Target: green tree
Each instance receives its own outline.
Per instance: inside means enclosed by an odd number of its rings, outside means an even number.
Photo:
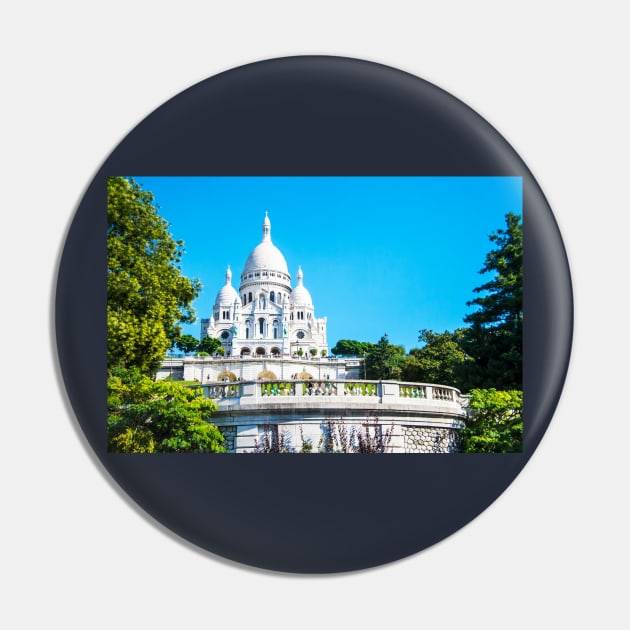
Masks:
[[[462,432],[463,448],[465,452],[501,453],[518,452],[522,450],[523,423],[522,416],[523,393],[519,390],[501,391],[490,389],[472,389],[469,394],[469,416],[466,427]]]
[[[340,356],[347,356],[362,357],[362,355],[375,345],[371,343],[352,340],[342,339],[337,342],[335,346],[331,350],[332,354]]]
[[[142,453],[165,452],[224,452],[223,437],[219,430],[206,420],[216,409],[216,403],[204,396],[201,387],[187,387],[176,382],[164,381],[155,381],[140,372],[137,368],[129,369],[116,368],[112,371],[108,380],[108,447],[111,452]]]
[[[464,320],[469,325],[462,340],[463,350],[475,360],[467,371],[466,382],[468,387],[486,388],[493,387],[506,390],[522,388],[522,333],[523,311],[522,301],[523,289],[523,245],[522,222],[520,216],[510,213],[505,216],[506,228],[500,229],[488,237],[497,246],[487,254],[481,274],[493,274],[490,280],[474,290],[480,296],[468,302],[468,306],[478,306],[477,310],[466,316]]]
[[[218,353],[222,355],[224,354],[224,350],[219,339],[214,338],[209,336],[205,336],[198,344],[196,350],[199,352],[203,352],[207,353],[211,355]]]
[[[159,215],[152,193],[144,190],[131,178],[109,177],[107,187],[107,207],[108,215],[107,238],[107,279],[108,367],[137,367],[147,375],[156,371],[167,351],[181,334],[180,323],[195,321],[191,303],[199,293],[200,283],[182,276],[179,265],[183,251],[183,242],[174,240],[169,231],[169,224]]]
[[[422,348],[415,348],[411,350],[405,359],[402,370],[402,380],[410,381],[443,384],[460,387],[463,367],[467,360],[466,355],[461,347],[461,343],[464,331],[460,329],[453,332],[446,331],[439,333],[430,330],[424,329],[419,332],[419,340],[425,344]]]
[[[181,336],[175,341],[175,345],[178,349],[186,354],[192,353],[196,351],[199,345],[199,341],[196,337],[186,334]]]
[[[380,339],[376,345],[372,344],[366,353],[366,377],[369,379],[379,380],[384,379],[397,379],[401,377],[402,370],[402,366],[404,362],[404,348],[390,343],[386,333]]]

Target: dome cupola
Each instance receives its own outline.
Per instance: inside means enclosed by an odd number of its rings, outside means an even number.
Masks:
[[[256,271],[265,270],[269,270],[282,273],[288,276],[288,269],[286,261],[279,249],[272,243],[271,236],[271,223],[266,211],[262,226],[262,240],[252,251],[247,258],[242,275],[243,281],[247,274]]]
[[[229,264],[225,276],[226,280],[225,284],[218,293],[215,300],[215,306],[226,305],[232,305],[236,301],[240,301],[238,293],[231,284],[232,274]]]
[[[303,284],[303,272],[299,266],[297,276],[297,286],[293,290],[291,294],[291,304],[298,306],[312,306],[312,299],[310,294]]]

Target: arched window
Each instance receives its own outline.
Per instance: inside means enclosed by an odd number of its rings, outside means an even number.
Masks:
[[[273,337],[274,339],[278,339],[279,333],[279,325],[277,320],[274,320],[273,325]]]
[[[258,321],[259,325],[259,332],[261,336],[264,336],[264,332],[265,322],[264,318],[260,318]]]
[[[271,291],[270,294],[270,300],[272,303],[275,302],[275,295],[274,291]]]
[[[249,292],[248,297],[248,303],[251,303],[252,301],[252,294],[253,293]]]
[[[250,321],[248,320],[245,325],[245,338],[248,339],[250,338]]]

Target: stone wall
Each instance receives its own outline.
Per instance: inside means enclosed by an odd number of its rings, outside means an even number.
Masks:
[[[386,452],[417,453],[450,453],[459,452],[461,441],[457,429],[437,427],[408,426],[397,424],[394,433],[401,437],[395,440],[399,446],[391,443]],[[264,425],[243,427],[218,425],[218,427],[225,439],[224,445],[227,453],[244,452],[253,452],[256,437]],[[299,450],[300,440],[302,436],[310,439],[313,446],[313,452],[317,454],[322,434],[322,428],[320,424],[280,425],[284,433],[289,436],[289,443]],[[242,429],[253,431],[246,448],[245,447],[237,449],[238,436]]]
[[[170,360],[164,361],[162,365],[158,370],[155,376],[155,380],[160,380],[168,378],[174,381],[180,381],[184,379],[184,375],[183,358],[178,360]]]
[[[450,453],[459,451],[460,439],[457,430],[445,428],[410,426],[402,426],[405,453]]]
[[[235,426],[227,426],[225,427],[218,427],[225,439],[224,444],[227,453],[231,453],[235,452],[237,429]]]

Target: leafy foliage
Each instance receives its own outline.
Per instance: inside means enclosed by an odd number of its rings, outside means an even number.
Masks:
[[[192,353],[196,351],[199,345],[199,342],[197,338],[189,334],[185,334],[180,336],[175,342],[175,346],[180,350],[186,354]]]
[[[501,453],[520,452],[522,448],[523,426],[522,414],[523,394],[520,390],[500,391],[492,389],[472,389],[469,394],[469,417],[466,428],[462,431],[463,445],[463,451],[471,453]]]
[[[136,367],[146,374],[155,373],[168,349],[181,334],[180,323],[195,321],[191,303],[199,293],[200,283],[182,276],[179,266],[183,251],[183,242],[174,240],[168,230],[168,223],[159,215],[152,193],[144,190],[131,178],[109,177],[107,187],[107,206],[108,216],[107,239],[107,275],[108,367]]]
[[[461,382],[462,369],[467,360],[466,355],[461,346],[464,331],[460,329],[453,332],[446,331],[439,333],[430,330],[424,329],[419,332],[419,340],[425,344],[421,349],[415,348],[411,350],[405,359],[402,370],[402,379],[408,381],[445,384],[459,387]]]
[[[190,388],[173,381],[154,381],[136,369],[119,369],[112,370],[108,383],[108,447],[111,452],[139,453],[168,452],[224,452],[223,437],[219,430],[206,420],[216,409],[215,403],[204,396],[201,387]]]
[[[523,239],[521,218],[509,212],[506,216],[506,227],[490,235],[490,240],[498,246],[488,253],[483,267],[480,272],[494,274],[490,280],[474,290],[481,295],[468,303],[480,308],[465,317],[464,321],[469,324],[462,341],[462,346],[466,353],[474,359],[466,376],[468,387],[486,388],[495,387],[506,390],[522,388],[523,256]]]
[[[218,353],[222,355],[224,354],[224,350],[219,339],[214,338],[209,336],[205,336],[198,344],[196,350],[199,352],[205,352],[211,355]]]
[[[405,356],[403,347],[391,344],[388,339],[388,335],[384,334],[379,340],[377,344],[371,344],[371,347],[367,350],[365,362],[366,362],[366,378],[377,380],[384,379],[400,379]]]
[[[353,340],[342,339],[337,342],[335,346],[331,349],[331,353],[339,356],[358,357],[362,357],[362,355],[375,345],[372,343]]]

